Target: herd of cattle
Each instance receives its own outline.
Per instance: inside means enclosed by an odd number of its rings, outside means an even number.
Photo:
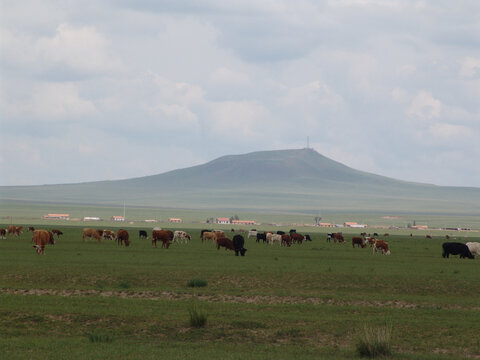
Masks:
[[[310,234],[303,235],[292,229],[287,233],[280,231],[275,232],[267,231],[261,232],[253,229],[247,232],[247,239],[252,238],[258,243],[264,243],[272,245],[277,243],[281,246],[289,247],[293,244],[301,244],[306,241],[312,241]],[[217,249],[223,248],[234,251],[236,256],[245,256],[246,250],[244,237],[239,234],[235,234],[232,239],[228,238],[223,230],[211,230],[205,229],[200,232],[201,243],[208,241],[215,243]],[[87,238],[96,240],[100,242],[104,239],[115,241],[119,245],[128,247],[130,243],[130,236],[128,230],[120,229],[116,233],[111,230],[105,230],[90,228],[84,228],[82,232],[82,241],[86,241]],[[162,248],[168,249],[172,243],[188,243],[192,238],[187,232],[179,230],[174,231],[158,228],[154,228],[151,233],[152,246],[157,247],[157,242],[161,243]],[[446,242],[442,244],[443,250],[442,257],[447,258],[451,255],[460,255],[460,258],[467,258],[474,259],[474,254],[480,255],[480,242],[472,242],[463,243],[455,242]],[[391,254],[388,243],[383,239],[377,239],[378,233],[372,235],[361,232],[360,236],[351,236],[352,247],[364,248],[368,245],[372,248],[372,252],[387,255]],[[63,233],[59,229],[46,230],[29,227],[27,231],[31,231],[33,246],[38,254],[44,254],[46,245],[55,243],[55,236],[58,240]],[[9,225],[6,229],[0,229],[0,238],[5,239],[7,235],[18,236],[24,231],[22,226]],[[341,233],[328,233],[326,242],[345,243],[345,236]],[[139,230],[139,238],[147,240],[149,235],[146,230]],[[389,234],[384,234],[385,239]]]

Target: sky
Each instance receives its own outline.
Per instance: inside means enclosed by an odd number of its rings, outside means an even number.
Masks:
[[[0,0],[0,185],[30,185],[72,183],[140,177],[201,164],[222,156],[256,151],[305,148],[307,144],[323,155],[356,169],[399,179],[443,185],[480,187],[480,1],[310,0],[184,0],[81,0]]]

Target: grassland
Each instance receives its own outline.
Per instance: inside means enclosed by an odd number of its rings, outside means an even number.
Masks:
[[[112,242],[81,241],[81,226],[57,225],[65,233],[56,245],[47,247],[45,256],[37,256],[31,246],[31,233],[0,241],[0,359],[79,359],[92,358],[115,359],[292,359],[356,359],[355,345],[364,326],[379,327],[389,323],[393,330],[393,359],[451,359],[478,358],[480,351],[479,260],[443,259],[441,255],[442,232],[429,241],[422,235],[411,237],[400,231],[391,233],[389,240],[392,256],[373,255],[370,249],[354,249],[348,244],[326,243],[324,233],[310,231],[313,242],[286,248],[247,241],[247,257],[235,257],[232,252],[216,250],[213,244],[199,242],[199,227],[188,229],[194,239],[189,244],[174,244],[169,250],[152,248],[150,242],[137,239],[139,227],[129,226],[133,246],[127,248],[119,247]],[[208,316],[206,327],[198,329],[189,326],[188,311],[194,301]],[[208,286],[197,288],[186,285],[193,278],[206,280]],[[39,225],[49,229],[50,223]]]

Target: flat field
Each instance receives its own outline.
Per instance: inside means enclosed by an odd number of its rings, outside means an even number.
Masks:
[[[130,248],[120,247],[111,241],[81,241],[82,226],[55,225],[65,233],[54,246],[47,246],[45,255],[36,255],[31,243],[31,233],[25,232],[19,237],[0,240],[0,358],[11,359],[256,359],[357,359],[356,346],[365,326],[375,329],[387,326],[392,328],[392,359],[480,359],[480,259],[441,258],[443,235],[439,234],[432,239],[392,232],[388,238],[392,255],[372,254],[371,248],[352,248],[348,234],[346,244],[327,243],[325,233],[310,232],[313,241],[287,248],[257,243],[251,239],[246,241],[247,256],[235,257],[232,251],[217,250],[213,243],[201,243],[198,229],[185,229],[193,236],[189,244],[173,244],[169,249],[153,248],[149,240],[139,240],[137,227],[127,227],[132,241]],[[189,310],[194,305],[208,317],[204,328],[190,327]],[[206,287],[190,287],[186,284],[193,279],[206,280]],[[52,229],[49,225],[41,224],[39,228]]]

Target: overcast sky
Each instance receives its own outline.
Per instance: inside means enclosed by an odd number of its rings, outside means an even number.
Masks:
[[[0,0],[0,63],[1,69],[0,126],[0,185],[54,184],[137,177],[200,164],[221,156],[263,150],[304,148],[309,137],[311,147],[326,156],[357,169],[400,179],[444,185],[480,186],[480,1],[332,0],[328,1],[198,0],[185,1],[169,0],[54,1]]]

